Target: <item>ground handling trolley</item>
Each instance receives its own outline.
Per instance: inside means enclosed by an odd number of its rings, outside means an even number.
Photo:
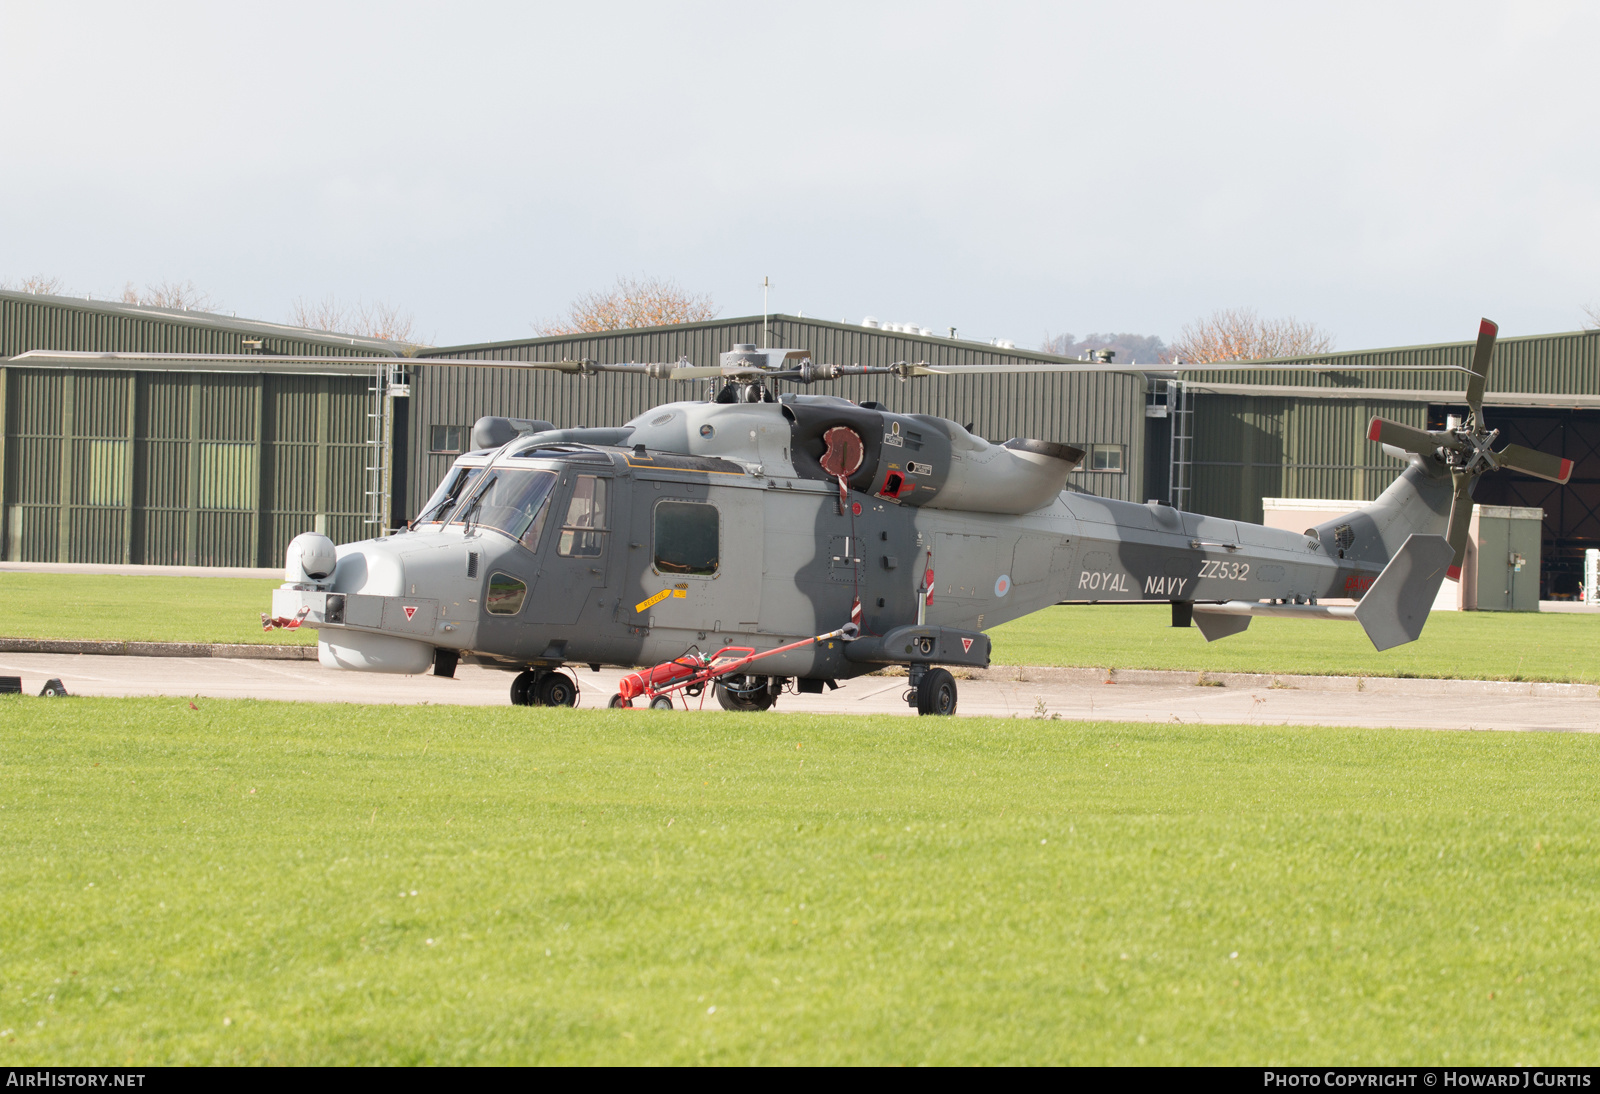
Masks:
[[[635,698],[647,697],[650,709],[675,709],[674,695],[688,708],[688,698],[702,697],[706,685],[723,676],[741,672],[750,664],[763,658],[836,638],[849,642],[860,635],[856,623],[848,623],[839,629],[760,652],[751,647],[728,646],[710,654],[691,651],[671,661],[629,674],[619,681],[619,692],[613,695],[608,705],[613,708],[631,708]]]

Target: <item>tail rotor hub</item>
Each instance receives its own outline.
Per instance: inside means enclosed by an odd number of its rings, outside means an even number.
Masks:
[[[1470,475],[1475,476],[1499,469],[1500,462],[1492,446],[1500,430],[1486,430],[1478,422],[1475,414],[1463,428],[1455,430],[1456,444],[1447,449],[1452,469]]]

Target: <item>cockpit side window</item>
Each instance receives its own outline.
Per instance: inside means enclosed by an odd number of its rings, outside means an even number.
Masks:
[[[604,537],[607,526],[607,479],[591,475],[577,475],[574,487],[561,533],[558,552],[563,557],[600,557],[603,553]]]
[[[472,485],[482,473],[483,469],[476,467],[457,467],[450,470],[415,520],[415,524],[448,522],[452,513],[469,491]]]
[[[536,549],[543,529],[550,493],[558,478],[554,471],[493,468],[467,503],[458,507],[454,522],[497,529],[517,539],[531,550]]]

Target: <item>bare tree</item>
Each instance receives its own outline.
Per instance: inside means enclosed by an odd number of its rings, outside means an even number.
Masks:
[[[353,333],[358,335],[381,340],[412,345],[420,344],[414,334],[414,320],[411,313],[396,306],[381,301],[368,305],[360,302],[357,306]]]
[[[414,333],[414,318],[410,312],[385,302],[347,304],[331,294],[319,300],[296,297],[291,306],[291,322],[302,327],[411,345],[422,345]]]
[[[1252,308],[1222,309],[1186,325],[1163,357],[1164,362],[1205,363],[1311,355],[1332,351],[1335,343],[1334,336],[1312,324],[1291,319],[1262,320]]]
[[[1583,307],[1583,309],[1589,320],[1583,325],[1587,329],[1593,329],[1600,328],[1600,304],[1590,304]]]
[[[353,333],[346,330],[349,325],[349,308],[331,294],[319,300],[309,300],[303,297],[295,297],[291,304],[290,323],[300,327],[324,331]]]
[[[544,336],[585,333],[705,321],[716,317],[719,310],[708,294],[692,294],[670,279],[620,277],[610,290],[585,293],[577,298],[564,316],[534,326]]]
[[[143,291],[138,290],[131,281],[126,283],[121,295],[122,303],[184,311],[218,311],[221,307],[220,301],[214,301],[209,293],[197,287],[192,280],[179,282],[169,280],[147,285]]]
[[[66,290],[64,281],[61,277],[36,274],[13,281],[9,279],[0,282],[0,288],[12,291],[24,292],[33,294],[58,295],[64,294]]]

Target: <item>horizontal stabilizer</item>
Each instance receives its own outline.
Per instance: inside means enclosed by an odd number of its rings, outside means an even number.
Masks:
[[[1354,613],[1378,651],[1417,640],[1420,636],[1454,553],[1447,538],[1442,536],[1412,534],[1404,543],[1362,598]]]

